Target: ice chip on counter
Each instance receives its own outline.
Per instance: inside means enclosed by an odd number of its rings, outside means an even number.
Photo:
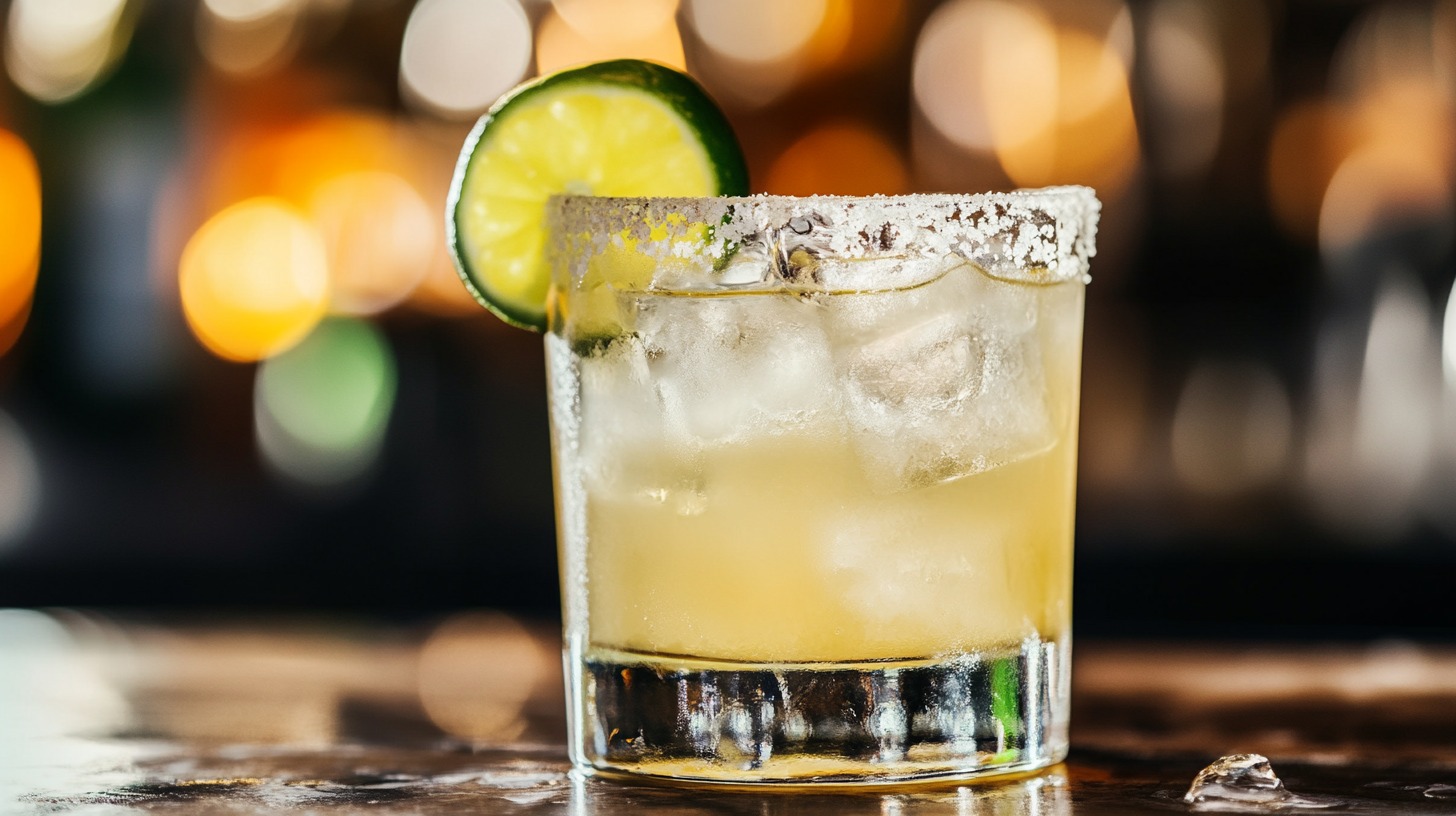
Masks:
[[[1194,810],[1210,812],[1281,812],[1305,810],[1321,810],[1342,805],[1336,800],[1299,796],[1289,791],[1274,771],[1269,760],[1263,755],[1251,753],[1224,756],[1202,769],[1195,777],[1183,800]]]

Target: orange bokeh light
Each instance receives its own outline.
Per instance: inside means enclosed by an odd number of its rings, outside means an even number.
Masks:
[[[411,173],[413,166],[408,145],[388,118],[358,111],[337,110],[290,122],[240,130],[208,163],[213,172],[208,202],[212,210],[252,196],[276,196],[305,209],[321,186],[347,173],[376,170]]]
[[[827,0],[824,15],[816,30],[798,55],[806,74],[832,73],[855,68],[872,63],[884,56],[903,33],[907,20],[904,0]]]
[[[1130,179],[1139,158],[1138,139],[1126,69],[1115,51],[1107,43],[1081,32],[1063,30],[1056,33],[1057,75],[1054,114],[1046,126],[1029,135],[1018,131],[1017,138],[998,138],[994,148],[1004,170],[1019,185],[1031,187],[1073,183],[1090,185],[1107,194],[1123,189]],[[1016,119],[1027,102],[1011,93],[988,94],[993,134]]]
[[[332,310],[340,313],[362,315],[378,313],[406,298],[420,282],[440,246],[438,218],[411,184],[396,174],[373,171],[345,174],[321,186],[310,202],[310,213],[325,239],[332,282]]]
[[[1273,213],[1281,226],[1292,235],[1308,240],[1318,236],[1325,245],[1354,224],[1367,222],[1369,215],[1348,215],[1389,193],[1417,209],[1445,198],[1456,139],[1456,130],[1449,125],[1450,108],[1433,82],[1397,78],[1365,89],[1362,95],[1351,101],[1310,100],[1294,104],[1279,117],[1270,143],[1267,170],[1268,192]],[[1331,199],[1331,191],[1341,168],[1345,168],[1345,188]],[[1372,185],[1362,195],[1351,195],[1350,178]],[[1340,225],[1331,234],[1329,224]]]
[[[182,254],[179,272],[181,302],[188,324],[200,341],[218,356],[233,361],[258,361],[287,349],[307,335],[325,314],[330,292],[327,261],[323,240],[316,228],[301,213],[280,199],[257,198],[238,203],[213,216],[192,236]]]
[[[431,155],[436,144],[385,116],[363,111],[336,109],[302,119],[240,128],[207,157],[202,203],[213,211],[247,198],[268,197],[281,200],[309,218],[326,243],[333,312],[373,315],[409,297],[442,254],[439,220],[424,192],[431,187],[433,164],[420,156]],[[448,177],[439,184],[442,197]]]
[[[785,195],[851,195],[896,194],[908,192],[909,174],[900,152],[883,135],[866,125],[852,122],[841,122],[824,125],[809,132],[786,149],[772,165],[765,186],[767,192]]]
[[[660,15],[660,22],[649,30],[641,31],[627,24],[596,27],[578,27],[553,8],[540,25],[536,37],[536,61],[538,73],[545,74],[578,64],[623,58],[644,59],[687,70],[681,37],[675,20],[671,13]],[[637,0],[621,10],[614,9],[614,15],[628,20],[632,14],[631,7],[661,5],[644,0]]]
[[[1327,102],[1313,100],[1295,104],[1280,116],[1273,131],[1268,158],[1268,191],[1273,214],[1283,228],[1293,234],[1308,239],[1316,236],[1321,205],[1328,184],[1345,155],[1349,153],[1354,141],[1345,117],[1337,107]]]
[[[35,159],[26,143],[16,135],[0,128],[0,225],[4,225],[4,239],[0,241],[0,355],[8,350],[19,336],[28,315],[38,271],[41,233],[41,194],[39,172]]]

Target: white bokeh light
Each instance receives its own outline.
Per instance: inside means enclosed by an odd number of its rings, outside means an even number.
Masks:
[[[1055,120],[1058,102],[1058,53],[1054,32],[1042,17],[1030,9],[997,0],[962,0],[940,7],[924,25],[914,53],[913,86],[916,103],[934,127],[953,143],[974,150],[989,150],[999,144],[1018,144],[1048,130]]]
[[[85,91],[113,66],[123,50],[131,32],[122,25],[126,9],[126,0],[15,0],[10,9],[5,42],[5,65],[14,83],[35,99],[46,102],[62,102]]]
[[[400,60],[400,85],[407,101],[446,118],[466,118],[479,114],[524,76],[531,63],[532,41],[531,24],[517,0],[421,0],[412,11],[405,29]]]
[[[827,0],[736,0],[730,3],[719,0],[691,0],[688,7],[691,24],[708,47],[722,56],[748,63],[770,63],[788,60],[807,45],[824,21],[828,8]]]

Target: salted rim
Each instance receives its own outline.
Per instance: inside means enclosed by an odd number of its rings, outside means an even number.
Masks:
[[[1044,274],[1043,280],[1061,281],[1087,277],[1101,206],[1092,189],[1081,186],[1060,186],[998,193],[879,196],[824,196],[670,197],[654,198],[553,196],[549,221],[569,235],[587,238],[597,251],[625,229],[636,232],[640,251],[684,257],[687,253],[714,255],[722,246],[788,230],[790,221],[808,218],[821,227],[822,247],[840,258],[897,257],[941,257],[954,253],[990,269],[1001,267],[1009,271],[1036,268]],[[712,225],[716,240],[708,247],[685,248],[681,241],[663,240],[663,225],[671,237],[674,225]]]

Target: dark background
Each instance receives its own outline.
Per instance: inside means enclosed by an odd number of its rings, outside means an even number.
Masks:
[[[1102,635],[1451,637],[1456,626],[1456,350],[1446,306],[1456,274],[1456,3],[1142,0],[1089,2],[822,0],[742,3],[560,0],[191,0],[75,3],[1,2],[0,126],[39,171],[39,204],[13,160],[0,178],[0,214],[40,208],[39,268],[31,294],[24,230],[0,222],[0,420],[0,606],[99,606],[170,611],[336,611],[406,617],[481,605],[552,616],[557,600],[541,338],[506,327],[470,303],[450,271],[439,228],[448,174],[469,124],[497,92],[542,69],[611,56],[646,56],[686,65],[721,101],[745,146],[757,191],[800,194],[983,190],[1062,183],[1092,184],[1106,203],[1087,311],[1076,583],[1077,630]],[[328,316],[297,320],[298,348],[238,355],[202,341],[207,310],[178,296],[187,247],[230,206],[262,197],[323,237],[333,289]],[[365,174],[376,186],[329,187]],[[270,365],[282,386],[263,388]]]

